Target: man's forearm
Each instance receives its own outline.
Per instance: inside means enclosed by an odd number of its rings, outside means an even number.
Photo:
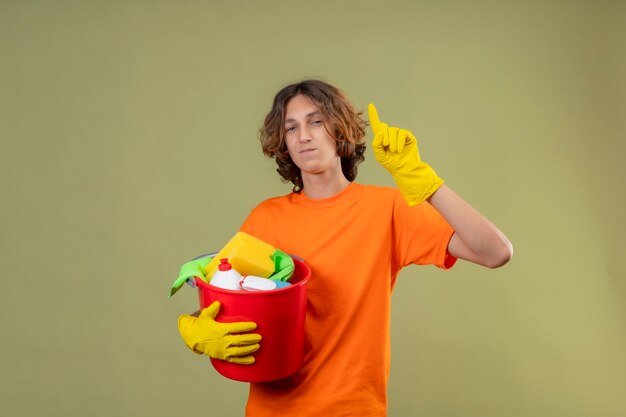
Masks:
[[[427,201],[442,215],[455,231],[455,234],[451,240],[448,248],[451,255],[492,268],[504,265],[512,256],[513,250],[511,242],[498,228],[444,183]]]

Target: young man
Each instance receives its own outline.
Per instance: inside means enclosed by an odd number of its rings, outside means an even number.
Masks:
[[[387,416],[387,385],[390,362],[389,322],[391,293],[400,270],[408,264],[432,264],[448,270],[459,258],[492,268],[501,266],[512,257],[512,244],[494,225],[451,190],[419,156],[415,137],[409,132],[380,122],[374,105],[369,106],[369,117],[374,136],[372,144],[375,156],[394,178],[399,189],[355,184],[358,163],[363,161],[365,128],[367,124],[338,88],[317,80],[309,80],[287,86],[278,92],[260,134],[264,153],[276,159],[280,176],[294,185],[292,194],[265,200],[251,212],[240,229],[286,251],[303,257],[313,271],[308,286],[308,302],[306,324],[306,348],[304,364],[297,373],[280,381],[251,385],[246,416]],[[197,318],[181,316],[179,327],[184,340],[195,352],[242,363],[251,363],[261,337],[253,334],[236,335],[228,334],[253,330],[254,324],[240,323],[238,329],[224,328],[225,324],[214,321],[220,305],[211,305]]]

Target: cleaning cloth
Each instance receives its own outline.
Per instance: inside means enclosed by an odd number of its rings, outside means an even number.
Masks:
[[[293,274],[295,267],[293,260],[289,255],[277,248],[271,256],[274,263],[274,273],[268,278],[274,281],[288,281]]]
[[[212,260],[212,256],[206,255],[207,256],[200,257],[186,263],[180,268],[180,271],[178,276],[174,282],[171,288],[169,297],[173,296],[185,283],[188,279],[192,279],[197,276],[204,280],[205,280],[205,273],[206,267],[211,260]]]

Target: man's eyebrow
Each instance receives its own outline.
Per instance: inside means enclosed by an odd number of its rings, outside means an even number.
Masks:
[[[315,116],[321,116],[321,112],[318,110],[315,111],[307,114],[306,114],[305,118],[309,118]],[[292,118],[290,118],[285,120],[285,123],[296,122],[296,120]]]

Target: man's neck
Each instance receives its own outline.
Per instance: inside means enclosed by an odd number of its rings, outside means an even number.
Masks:
[[[308,198],[315,199],[325,199],[336,195],[342,192],[350,183],[343,174],[330,176],[325,173],[319,174],[309,174],[303,177],[304,193]]]

